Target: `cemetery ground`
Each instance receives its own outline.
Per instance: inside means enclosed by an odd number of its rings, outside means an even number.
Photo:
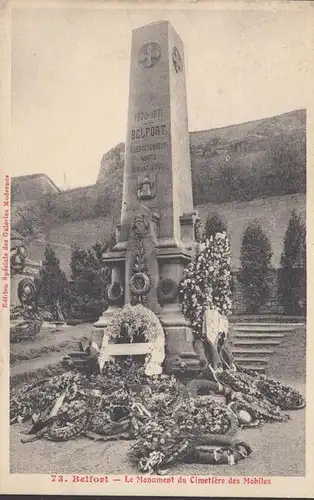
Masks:
[[[86,438],[78,438],[72,441],[56,442],[41,440],[25,444],[21,443],[21,431],[29,429],[29,423],[10,426],[10,472],[27,474],[36,473],[48,474],[52,473],[69,474],[138,474],[138,470],[128,460],[127,454],[132,442],[128,441],[108,442],[94,442]],[[178,464],[170,469],[169,474],[180,475],[260,476],[301,476],[305,474],[305,410],[289,412],[292,419],[285,423],[268,423],[257,429],[247,429],[238,431],[236,438],[246,440],[253,450],[252,456],[233,466],[222,465],[214,466],[198,464]],[[76,349],[78,341],[90,336],[92,325],[79,325],[55,332],[41,333],[36,341],[11,345],[11,384],[16,385],[24,381],[32,381],[60,371],[58,363],[67,352]],[[273,378],[287,383],[305,395],[305,368],[306,342],[305,327],[298,326],[293,330],[286,333],[283,341],[276,349],[269,361],[266,374]]]

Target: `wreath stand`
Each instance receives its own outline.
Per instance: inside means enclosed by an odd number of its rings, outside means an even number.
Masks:
[[[99,357],[99,366],[101,371],[105,363],[105,362],[112,361],[114,362],[116,357],[123,356],[130,356],[147,355],[153,348],[155,344],[147,342],[137,343],[132,343],[118,344],[109,342],[110,338],[108,334],[104,333],[103,339],[101,347],[101,354]]]

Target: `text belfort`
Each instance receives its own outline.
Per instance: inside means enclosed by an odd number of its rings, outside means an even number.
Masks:
[[[165,124],[161,124],[163,125],[151,125],[139,128],[133,129],[132,128],[131,136],[132,140],[138,140],[156,137],[163,137],[167,135],[167,128]]]

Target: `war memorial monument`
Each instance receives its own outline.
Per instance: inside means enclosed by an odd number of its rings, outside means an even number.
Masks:
[[[229,330],[228,316],[231,312],[230,244],[226,229],[217,231],[208,238],[199,239],[199,216],[193,205],[193,200],[186,90],[184,48],[181,39],[168,21],[158,21],[134,30],[132,36],[129,97],[121,214],[113,247],[102,255],[101,270],[108,278],[105,294],[108,305],[94,325],[83,323],[77,326],[85,336],[76,337],[78,347],[61,361],[61,351],[55,353],[59,363],[48,366],[49,372],[41,369],[22,380],[24,373],[15,375],[10,398],[10,421],[19,431],[13,430],[11,472],[39,471],[53,475],[52,466],[59,474],[72,474],[72,482],[80,482],[78,474],[107,474],[103,476],[89,476],[93,483],[108,474],[135,473],[163,476],[174,466],[182,474],[195,474],[189,482],[215,484],[221,481],[216,475],[244,475],[243,484],[251,484],[250,475],[270,475],[279,470],[278,457],[282,450],[288,451],[281,474],[286,475],[291,463],[300,476],[304,468],[304,452],[295,457],[286,443],[297,426],[297,420],[289,422],[291,410],[304,410],[306,398],[296,389],[259,372],[243,368],[235,361],[225,345]],[[34,306],[37,324],[41,328],[44,316],[37,303],[35,271],[40,264],[29,260],[19,235],[15,235],[15,258],[16,274],[12,283],[23,308]],[[19,464],[24,444],[43,439],[29,464]],[[279,432],[261,429],[253,439],[251,429],[270,423],[284,423]],[[268,324],[262,334],[252,332],[261,340],[260,347],[269,336]],[[292,436],[302,451],[303,428],[301,424],[300,437]],[[73,339],[70,331],[64,348],[73,348]],[[261,456],[250,461],[254,445]],[[77,445],[69,441],[79,437],[88,439]],[[24,276],[24,285],[18,294],[18,280]],[[151,482],[172,482],[165,479],[152,477]],[[31,277],[22,275],[28,262]],[[132,341],[141,328],[142,340]],[[253,484],[266,484],[260,476]],[[214,474],[199,480],[197,474]],[[141,476],[137,476],[137,482],[150,482]],[[53,449],[49,441],[60,442]],[[16,361],[25,354],[17,352]],[[242,346],[251,342],[242,338]],[[187,315],[187,304],[193,312]],[[136,357],[145,354],[145,361]],[[29,430],[23,425],[30,422]]]
[[[191,369],[198,368],[199,362],[194,350],[191,327],[183,315],[179,305],[178,288],[186,264],[190,261],[195,241],[195,225],[198,219],[197,212],[193,210],[192,182],[190,158],[183,42],[168,21],[159,21],[133,31],[131,59],[129,100],[121,225],[117,227],[117,243],[112,253],[104,255],[104,260],[112,269],[112,281],[118,297],[112,297],[111,306],[95,325],[102,328],[110,322],[111,315],[118,307],[115,303],[121,299],[119,303],[143,303],[154,312],[159,314],[167,335],[167,354],[165,365],[170,372],[172,364],[181,357]],[[135,259],[141,259],[142,271],[138,272],[134,266]],[[143,252],[139,252],[138,240],[142,240]]]

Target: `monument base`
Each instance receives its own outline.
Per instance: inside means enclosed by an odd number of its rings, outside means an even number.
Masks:
[[[102,315],[93,325],[96,328],[100,328],[105,329],[110,323],[113,317],[120,309],[118,306],[110,305],[106,311],[104,311]]]
[[[164,363],[164,370],[166,374],[174,374],[186,377],[191,376],[199,371],[201,364],[199,358],[194,349],[193,344],[193,336],[191,328],[188,321],[183,316],[179,303],[171,303],[164,306],[161,312],[160,317],[166,336],[166,355]]]

